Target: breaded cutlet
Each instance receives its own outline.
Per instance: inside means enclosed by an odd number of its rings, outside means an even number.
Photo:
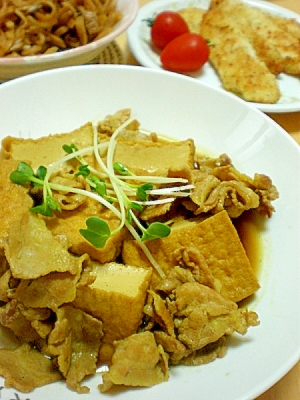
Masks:
[[[280,92],[277,84],[275,75],[271,73],[263,61],[259,59],[252,45],[240,29],[239,24],[220,9],[210,9],[203,17],[201,28],[201,32],[205,39],[209,41],[210,45],[210,61],[218,73],[223,85],[225,89],[235,93],[244,99],[251,102],[272,103],[277,102],[280,97]]]
[[[294,19],[289,19],[281,17],[276,15],[271,15],[270,13],[270,17],[274,23],[278,25],[281,29],[285,30],[300,41],[300,23],[299,23]]]
[[[182,9],[178,11],[178,12],[186,22],[189,28],[190,32],[199,34],[200,33],[201,23],[203,16],[206,11],[206,10],[198,8],[193,7],[189,7],[189,8]]]
[[[277,74],[281,72],[295,75],[300,74],[300,41],[287,30],[280,27],[270,16],[270,14],[255,7],[252,7],[238,0],[211,0],[210,9],[217,9],[221,10],[239,25],[241,29],[251,42],[259,58],[264,61],[272,73]]]

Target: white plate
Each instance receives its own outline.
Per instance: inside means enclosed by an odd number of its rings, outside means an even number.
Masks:
[[[131,50],[137,61],[143,66],[158,69],[162,68],[160,63],[159,54],[152,49],[150,43],[150,29],[146,20],[153,17],[160,12],[164,10],[179,10],[188,7],[196,7],[204,9],[208,9],[210,2],[209,0],[155,0],[141,7],[135,20],[127,31],[127,39]],[[251,103],[263,112],[276,113],[282,113],[300,111],[300,80],[299,76],[291,76],[283,73],[278,76],[278,83],[282,96],[276,104]],[[259,8],[265,11],[287,18],[295,18],[300,24],[300,15],[279,6],[264,1],[254,0],[243,0],[248,4]],[[200,72],[189,74],[188,75],[197,79],[214,87],[222,88],[221,82],[217,74],[211,65],[207,63]]]
[[[170,399],[241,400],[252,399],[264,392],[292,368],[300,356],[300,229],[300,184],[299,180],[300,162],[300,148],[281,127],[254,107],[228,93],[184,76],[142,67],[112,65],[94,65],[59,69],[43,72],[4,83],[0,87],[0,139],[9,134],[21,137],[33,137],[72,130],[90,120],[101,118],[122,108],[130,107],[143,127],[180,139],[192,137],[200,147],[208,148],[214,153],[226,152],[241,171],[253,175],[256,171],[271,176],[280,193],[280,198],[273,203],[277,211],[267,223],[262,235],[264,250],[262,272],[260,278],[261,288],[250,305],[259,315],[261,323],[258,327],[250,328],[246,336],[233,335],[229,342],[228,355],[209,364],[195,367],[173,367],[169,381],[148,389],[131,389],[110,396],[99,394],[97,387],[101,377],[94,377],[88,383],[92,391],[87,395],[79,395],[67,389],[63,382],[52,384],[27,394],[19,394],[19,399],[42,400],[64,399],[69,400],[82,399],[163,400]],[[1,389],[1,398],[7,400],[15,397],[16,389]],[[0,346],[6,345],[8,338],[0,334]],[[0,388],[4,381],[0,380]]]

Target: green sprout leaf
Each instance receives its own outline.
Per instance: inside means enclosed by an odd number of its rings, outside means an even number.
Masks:
[[[47,196],[46,199],[47,204],[51,210],[57,211],[61,212],[61,209],[59,204],[53,197],[49,196]]]
[[[132,225],[133,216],[132,215],[132,209],[136,210],[140,212],[143,211],[143,206],[141,204],[134,202],[129,202],[127,205],[127,221]]]
[[[129,209],[134,209],[138,211],[143,211],[143,206],[141,204],[134,202],[130,202],[129,205]]]
[[[34,176],[34,172],[33,170],[28,164],[24,162],[20,162],[18,165],[17,170],[12,172],[10,175],[10,180],[14,183],[21,185],[25,185],[25,184],[29,183]]]
[[[45,202],[44,200],[43,204],[30,208],[31,211],[37,214],[40,214],[46,216],[50,216],[50,217],[54,215],[53,211],[61,211],[61,209],[58,203],[53,197],[49,196],[47,196]]]
[[[105,182],[101,181],[99,181],[96,185],[95,189],[96,193],[100,194],[99,195],[103,197],[106,196],[107,192],[106,186]]]
[[[91,175],[89,178],[90,183],[93,185],[92,188],[96,193],[103,197],[107,195],[107,191],[106,184],[104,180],[100,180],[96,175]]]
[[[153,185],[150,183],[145,183],[137,188],[136,193],[137,197],[142,201],[146,201],[147,199],[147,191],[151,190],[153,189]]]
[[[78,169],[78,172],[74,175],[76,176],[80,176],[80,175],[86,178],[87,177],[89,176],[90,172],[89,166],[86,164],[84,165],[80,165]]]
[[[44,181],[45,177],[47,173],[47,168],[43,166],[39,166],[36,172],[36,177],[42,181]],[[39,183],[37,182],[33,182],[34,186],[38,187],[42,187],[43,186],[43,182]]]
[[[67,145],[66,144],[62,146],[62,149],[68,154],[70,154],[76,151],[78,151],[78,149],[76,145],[75,144]]]
[[[125,167],[122,163],[118,162],[115,162],[113,165],[114,170],[120,174],[123,175],[132,175],[130,171],[129,171],[127,167]]]
[[[148,226],[148,228],[143,231],[143,234],[141,239],[142,241],[151,240],[159,238],[163,238],[169,236],[169,235],[171,231],[170,227],[162,223],[158,222],[154,222]]]
[[[81,235],[96,248],[103,248],[105,245],[108,239],[111,235],[111,232],[107,222],[97,217],[89,217],[86,221],[86,223],[87,229],[81,229],[79,230]]]
[[[50,207],[45,203],[44,203],[41,205],[30,208],[30,211],[35,212],[33,213],[40,214],[46,216],[52,217],[54,214]]]
[[[36,175],[39,179],[44,180],[47,173],[47,168],[43,166],[39,166],[37,170]]]

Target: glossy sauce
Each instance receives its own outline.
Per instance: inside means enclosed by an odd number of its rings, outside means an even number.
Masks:
[[[259,278],[262,262],[263,253],[263,249],[261,233],[263,231],[266,219],[256,212],[254,211],[247,211],[242,214],[242,216],[233,221],[245,250],[248,257],[253,268],[255,275]]]

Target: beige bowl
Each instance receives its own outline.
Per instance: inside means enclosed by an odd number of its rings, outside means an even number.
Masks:
[[[134,20],[137,14],[138,8],[138,0],[116,0],[116,8],[123,14],[123,18],[121,20],[108,35],[103,37],[98,40],[82,46],[58,52],[52,54],[28,56],[22,57],[0,57],[0,82],[2,82],[25,75],[35,72],[45,70],[62,67],[69,66],[86,64],[91,62],[98,57],[102,50],[118,36],[128,28]]]

